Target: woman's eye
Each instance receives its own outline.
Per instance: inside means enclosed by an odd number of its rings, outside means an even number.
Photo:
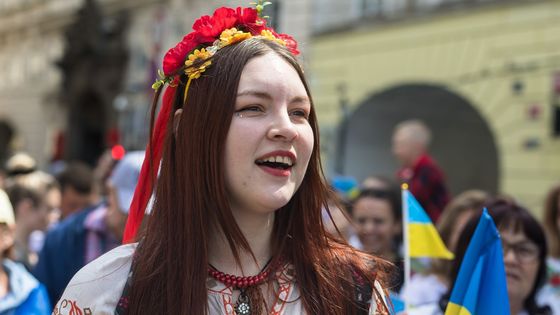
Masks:
[[[236,115],[240,117],[251,117],[256,116],[262,113],[264,111],[263,110],[261,106],[254,105],[250,106],[247,106],[240,109],[236,111]]]
[[[301,110],[297,109],[299,110],[294,110],[291,112],[291,116],[292,115],[304,118],[304,119],[308,119],[309,114],[305,110]]]

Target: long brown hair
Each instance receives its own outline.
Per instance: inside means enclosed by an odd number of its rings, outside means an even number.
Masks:
[[[248,243],[232,216],[225,187],[223,158],[226,138],[234,111],[237,90],[242,70],[250,59],[270,53],[275,53],[292,65],[299,75],[309,96],[309,90],[301,68],[293,56],[282,46],[267,40],[253,38],[221,49],[213,57],[212,64],[199,79],[193,80],[188,92],[188,101],[183,106],[184,76],[178,86],[170,122],[176,109],[183,108],[183,113],[175,137],[173,133],[173,124],[168,124],[160,174],[157,182],[155,203],[133,263],[133,280],[129,303],[129,314],[208,314],[206,290],[209,231],[222,231],[237,260],[241,249],[251,253]],[[291,200],[275,213],[272,240],[272,253],[294,266],[296,279],[306,311],[310,314],[355,314],[354,296],[356,275],[371,285],[375,278],[380,279],[384,271],[377,272],[377,278],[371,271],[374,264],[376,269],[383,264],[374,258],[351,250],[347,245],[335,240],[326,233],[322,222],[321,209],[332,196],[324,179],[320,162],[318,128],[315,111],[312,106],[309,122],[314,132],[314,147],[303,182]]]

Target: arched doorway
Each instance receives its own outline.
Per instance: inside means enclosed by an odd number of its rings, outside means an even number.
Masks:
[[[373,95],[365,101],[350,115],[346,135],[343,142],[344,154],[344,173],[355,177],[360,181],[370,174],[384,175],[393,178],[398,165],[391,153],[391,140],[393,128],[398,122],[409,119],[421,119],[431,128],[433,136],[430,152],[445,172],[450,190],[454,195],[467,189],[478,188],[495,194],[498,190],[499,167],[497,148],[492,134],[485,120],[467,100],[441,86],[422,84],[407,84],[388,89]]]

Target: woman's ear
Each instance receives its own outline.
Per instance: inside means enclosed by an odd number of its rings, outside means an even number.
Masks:
[[[177,109],[174,114],[173,125],[173,130],[175,138],[177,137],[178,129],[182,114],[183,110],[181,109]]]

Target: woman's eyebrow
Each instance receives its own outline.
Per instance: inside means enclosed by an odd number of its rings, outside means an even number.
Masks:
[[[296,103],[309,104],[310,102],[309,97],[305,96],[296,96],[290,100],[290,103]]]
[[[246,96],[253,96],[269,100],[272,100],[272,96],[269,93],[261,91],[253,90],[244,90],[246,91],[242,91],[237,94],[237,97]]]
[[[273,99],[272,95],[267,92],[263,91],[253,90],[245,90],[238,93],[237,97],[247,96],[251,96],[260,98],[268,100],[272,100]],[[298,103],[305,104],[309,104],[310,102],[309,97],[305,96],[296,96],[289,100],[290,105],[291,104]]]

